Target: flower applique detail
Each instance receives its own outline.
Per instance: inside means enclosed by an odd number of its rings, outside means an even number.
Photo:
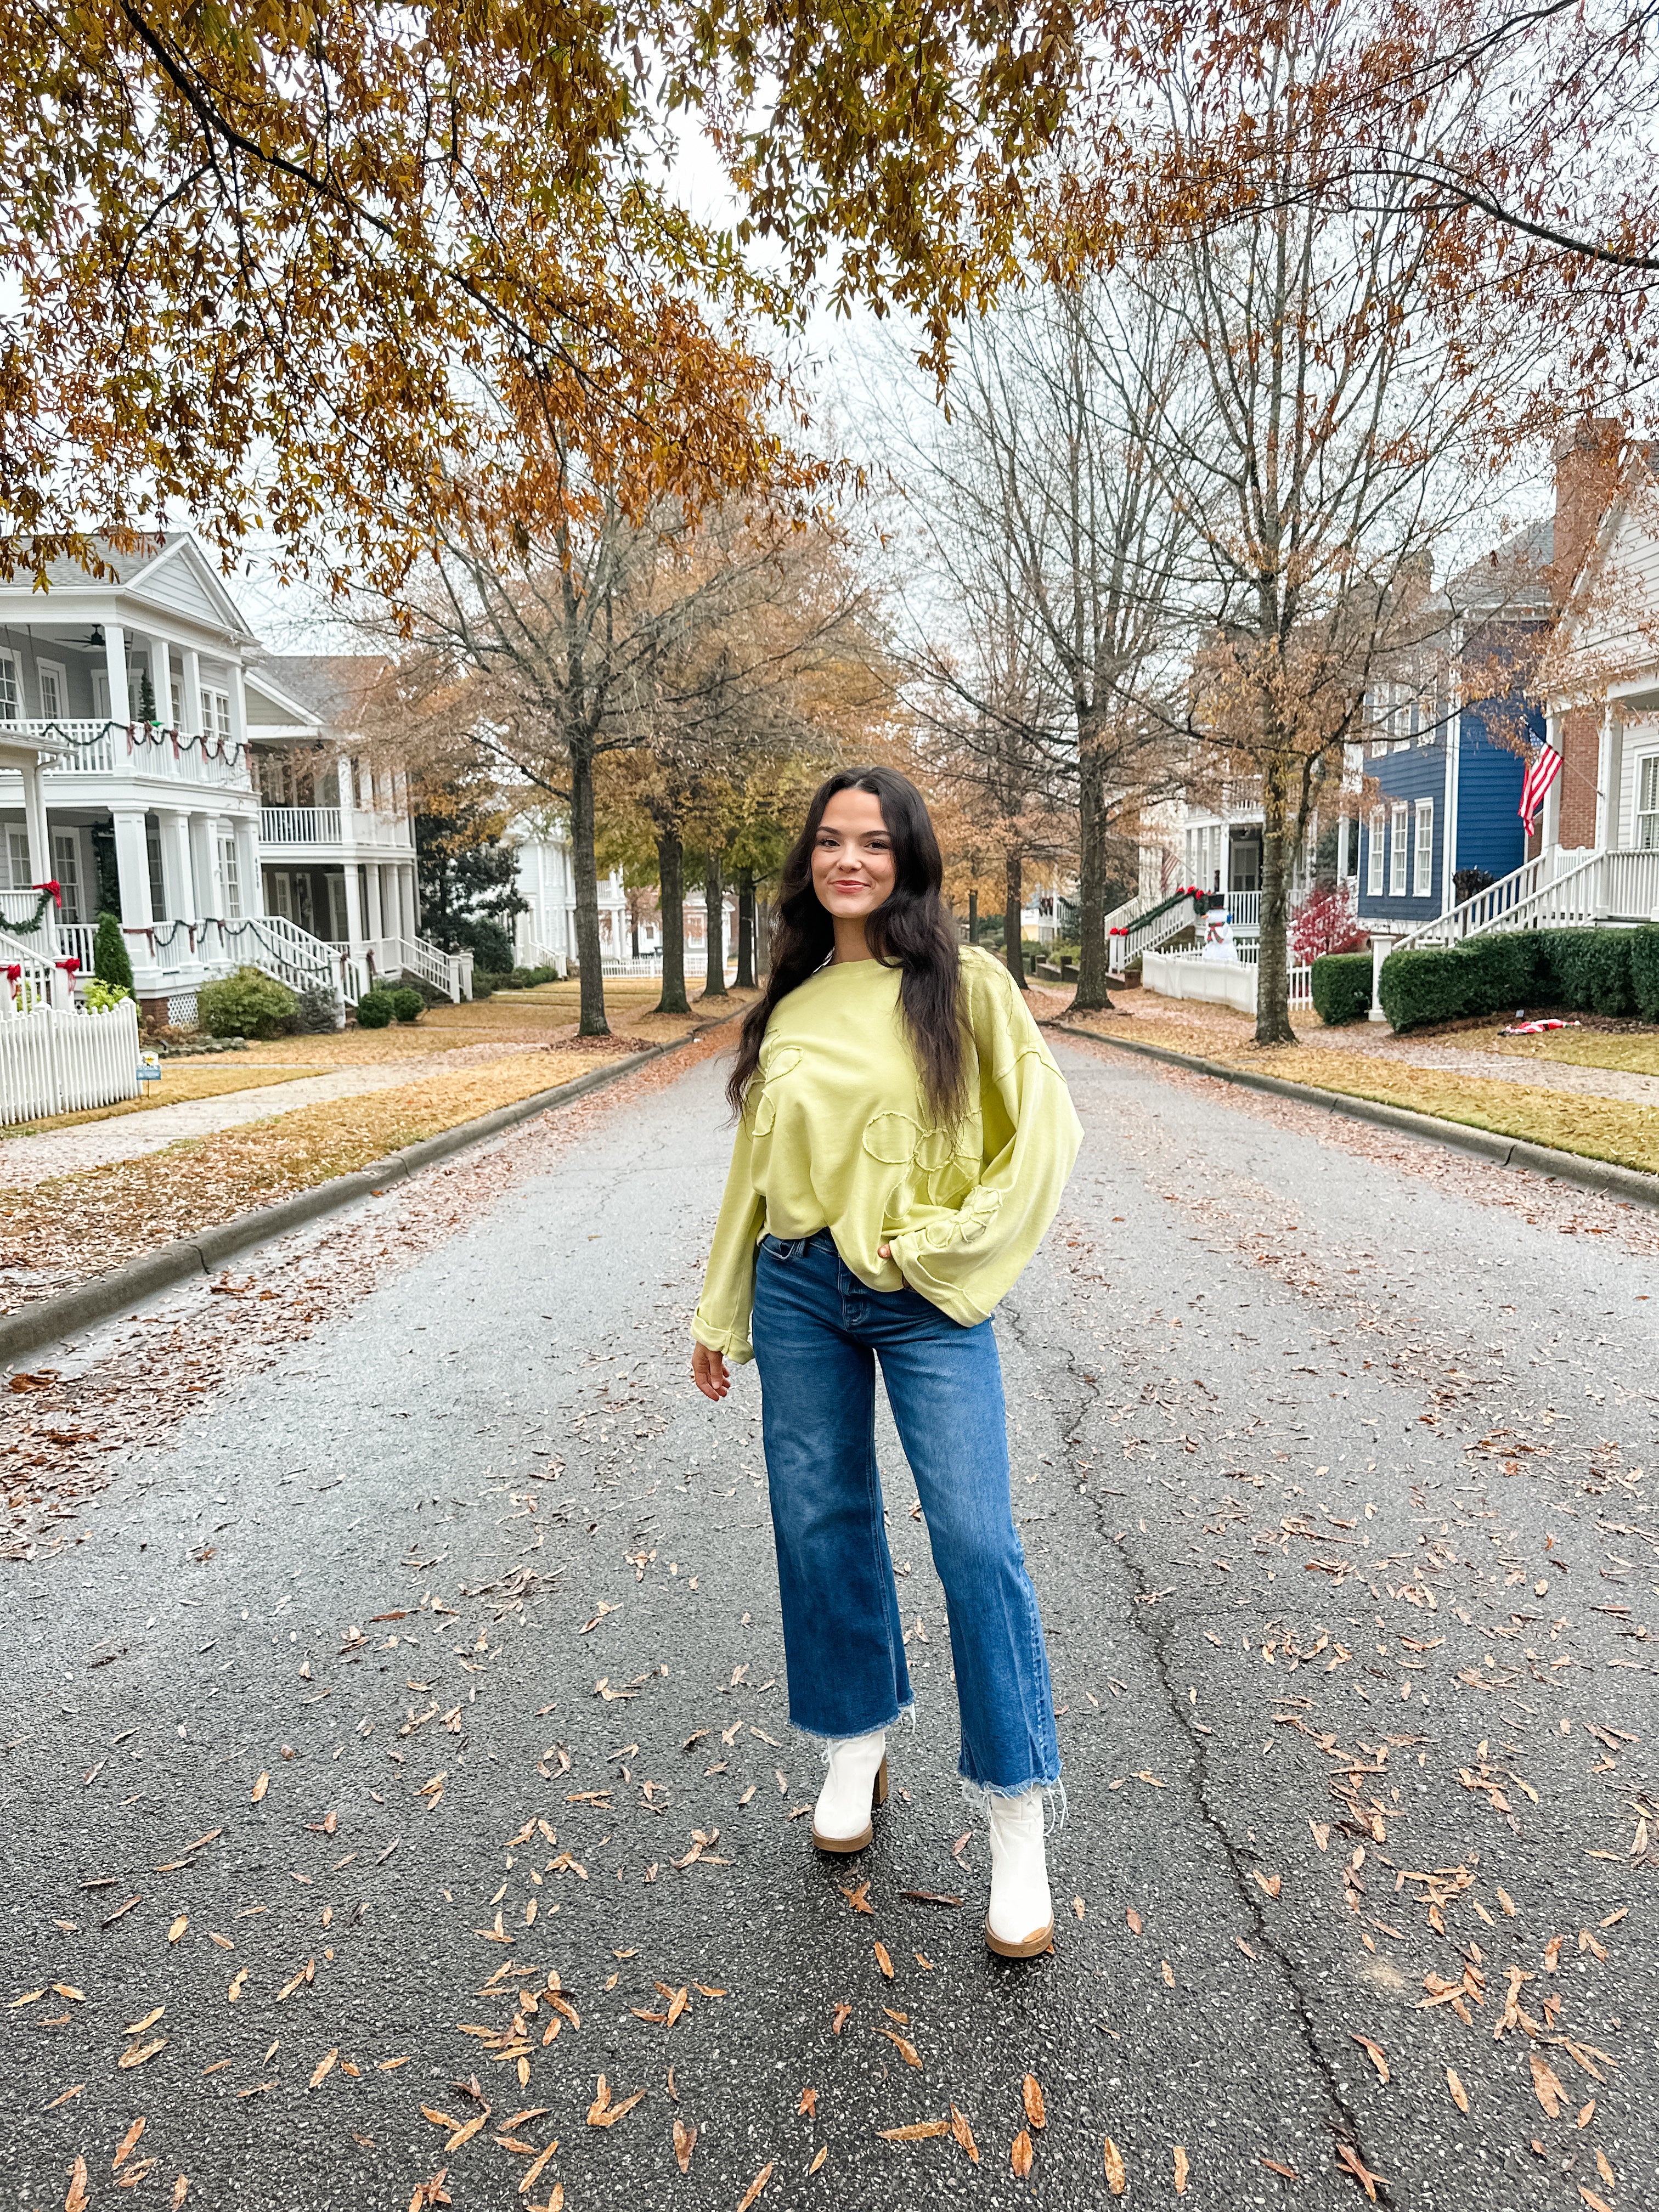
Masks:
[[[763,1137],[771,1133],[776,1120],[775,1086],[800,1066],[804,1056],[801,1047],[791,1044],[769,1044],[763,1047],[757,1075],[745,1098],[744,1109],[753,1136]]]
[[[980,1122],[977,1115],[951,1130],[923,1126],[912,1116],[899,1111],[890,1111],[873,1117],[864,1132],[863,1148],[872,1158],[888,1165],[919,1168],[930,1176],[948,1169],[955,1158],[977,1163],[980,1156]]]
[[[974,1189],[954,1214],[929,1224],[923,1235],[923,1243],[931,1249],[942,1250],[954,1244],[970,1245],[983,1237],[1000,1208],[1001,1193],[981,1186]]]

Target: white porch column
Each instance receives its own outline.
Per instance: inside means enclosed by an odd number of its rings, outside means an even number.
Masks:
[[[368,894],[367,934],[373,940],[379,940],[386,933],[384,924],[380,877],[381,872],[378,863],[369,863],[365,869],[365,878]]]
[[[23,759],[20,763],[31,884],[44,884],[53,877],[50,839],[38,757]],[[56,933],[57,909],[48,899],[42,918],[41,937],[43,948],[48,957],[56,957],[58,942]]]
[[[354,951],[360,949],[364,939],[362,886],[357,863],[348,860],[343,870],[344,888],[347,914],[347,939]]]
[[[182,700],[183,727],[191,734],[199,736],[204,732],[199,655],[194,648],[185,647],[182,649]]]
[[[1380,996],[1380,980],[1382,965],[1394,947],[1394,936],[1392,931],[1373,927],[1371,933],[1371,948],[1373,964],[1373,997],[1368,1018],[1371,1023],[1387,1023],[1388,1018],[1382,1007]]]
[[[192,812],[188,818],[190,858],[198,919],[224,917],[224,904],[218,864],[218,840],[223,830],[218,818],[206,814]]]
[[[1559,849],[1561,787],[1565,768],[1558,775],[1545,799],[1540,823],[1540,853]],[[1559,751],[1562,748],[1563,738],[1560,717],[1553,715],[1547,720],[1547,741]]]
[[[258,835],[258,817],[240,813],[234,818],[232,833],[236,852],[240,902],[243,918],[255,918],[264,915],[265,908]]]
[[[398,884],[400,935],[405,939],[412,941],[416,935],[414,871],[412,864],[404,863],[397,866],[396,873]]]
[[[118,725],[127,725],[132,719],[127,679],[125,633],[121,625],[105,623],[104,628],[106,659],[110,720]]]
[[[158,818],[165,898],[169,919],[193,921],[198,915],[190,845],[190,815],[183,809],[159,810]]]
[[[175,720],[172,708],[171,649],[168,641],[158,634],[148,633],[143,640],[147,647],[151,685],[155,696],[156,719],[163,726],[174,727]]]
[[[141,808],[112,808],[122,922],[129,931],[147,926],[154,920],[151,904],[145,814]],[[128,948],[137,962],[149,957],[145,941],[130,939]]]
[[[1620,808],[1622,774],[1623,725],[1616,708],[1610,702],[1604,706],[1598,749],[1595,844],[1600,852],[1618,847],[1620,841]]]

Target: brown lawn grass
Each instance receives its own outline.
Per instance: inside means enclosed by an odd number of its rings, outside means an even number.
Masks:
[[[53,1290],[103,1272],[125,1260],[375,1161],[393,1150],[587,1073],[592,1057],[541,1049],[343,1099],[326,1102],[22,1189],[0,1190],[0,1238],[14,1268],[21,1253]],[[10,1304],[27,1295],[26,1279],[11,1285]]]

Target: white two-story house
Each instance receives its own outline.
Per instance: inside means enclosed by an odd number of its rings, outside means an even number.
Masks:
[[[325,850],[343,872],[340,908],[296,900],[290,887],[306,827],[264,805],[258,778],[261,753],[301,752],[321,768],[335,742],[319,712],[259,664],[258,642],[203,547],[185,532],[154,538],[131,552],[100,547],[101,578],[67,562],[52,564],[40,590],[27,574],[0,584],[0,948],[8,962],[46,960],[79,978],[90,972],[98,915],[119,916],[143,1010],[152,1022],[191,1021],[199,986],[247,963],[298,988],[322,984],[351,1003],[374,978],[413,969],[460,996],[465,978],[418,937],[407,795],[386,779],[362,801],[356,781],[345,816],[333,841]],[[359,911],[355,917],[343,871],[356,866]]]

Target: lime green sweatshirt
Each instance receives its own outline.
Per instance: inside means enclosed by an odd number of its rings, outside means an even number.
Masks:
[[[898,969],[868,960],[828,965],[783,999],[773,1012],[742,1115],[706,1278],[693,1325],[696,1340],[738,1361],[748,1360],[757,1243],[764,1231],[789,1240],[829,1229],[845,1265],[872,1290],[895,1292],[907,1283],[953,1320],[968,1327],[985,1320],[1018,1277],[1052,1220],[1082,1136],[1064,1081],[1012,977],[989,954],[968,948],[961,961],[968,1042],[964,1116],[953,1130],[936,1127],[923,1100],[919,1067],[901,1023]]]

